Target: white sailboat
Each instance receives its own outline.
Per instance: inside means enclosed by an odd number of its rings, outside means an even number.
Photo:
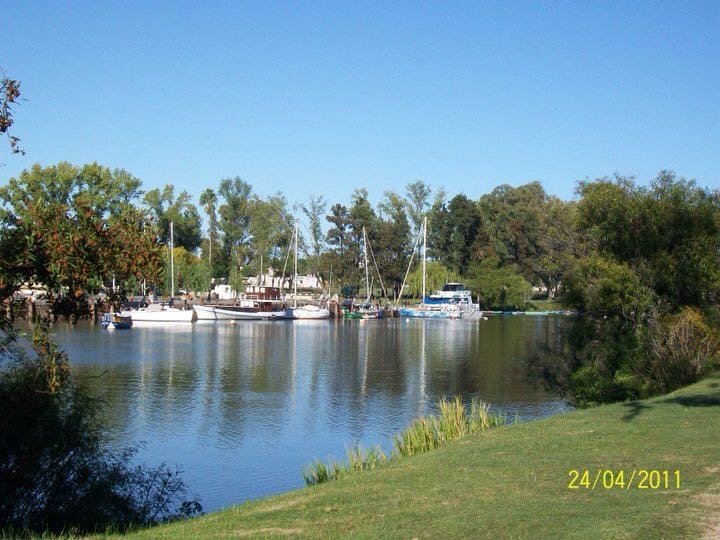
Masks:
[[[120,315],[129,315],[133,323],[140,322],[163,323],[191,323],[195,321],[197,316],[193,309],[179,309],[168,305],[153,303],[146,307],[128,312],[124,312]],[[170,224],[170,240],[169,244],[170,250],[171,274],[171,298],[174,298],[174,257],[173,250],[174,246],[173,225],[173,221]]]
[[[422,301],[420,305],[416,307],[408,307],[399,309],[399,313],[401,317],[412,318],[430,318],[459,319],[464,317],[465,312],[459,305],[453,304],[430,304],[426,303],[426,262],[427,240],[427,217],[425,217],[423,223],[423,248],[422,271]]]
[[[298,307],[297,302],[297,270],[298,248],[298,227],[296,222],[294,230],[294,266],[293,289],[293,296],[294,302],[292,307],[288,307],[285,312],[285,318],[305,320],[312,319],[327,319],[331,316],[329,310],[315,305],[310,304]]]

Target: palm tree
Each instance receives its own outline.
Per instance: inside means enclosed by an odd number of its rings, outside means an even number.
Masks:
[[[212,188],[207,188],[201,195],[199,201],[207,214],[209,219],[209,265],[212,278],[213,276],[212,249],[216,233],[217,223],[216,207],[217,201],[217,195]]]

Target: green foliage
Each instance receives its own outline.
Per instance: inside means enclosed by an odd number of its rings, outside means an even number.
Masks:
[[[468,274],[467,284],[478,298],[481,308],[492,310],[522,310],[526,308],[532,297],[532,287],[521,275],[514,271],[512,267],[500,266],[498,259],[486,258],[479,264],[475,264],[469,269]]]
[[[35,281],[44,285],[52,292],[67,291],[63,301],[81,305],[87,293],[96,291],[100,284],[109,284],[113,277],[121,284],[132,278],[153,280],[159,273],[161,266],[160,252],[154,229],[146,223],[142,212],[133,205],[139,194],[140,181],[120,169],[113,171],[95,164],[76,167],[67,163],[45,168],[37,165],[8,182],[7,186],[0,188],[0,199],[7,209],[1,211],[0,248],[4,254],[0,263],[0,288],[5,299],[23,282]]]
[[[421,178],[414,182],[406,185],[406,199],[407,211],[412,228],[413,238],[420,234],[422,227],[424,217],[426,217],[431,207],[430,200],[433,191],[431,186],[425,183]]]
[[[217,262],[219,250],[218,239],[217,195],[212,188],[207,188],[200,194],[199,204],[202,205],[208,217],[208,237],[201,245],[203,257],[208,259],[208,264],[211,278],[215,276],[216,272],[213,260],[213,253],[215,258],[215,263]]]
[[[218,193],[224,200],[219,209],[219,226],[223,236],[222,258],[219,264],[224,274],[229,276],[240,269],[246,263],[248,256],[248,248],[251,235],[249,228],[250,224],[252,186],[239,177],[226,178],[221,181]]]
[[[323,195],[317,196],[311,195],[308,204],[300,204],[300,208],[307,218],[309,223],[310,243],[310,250],[305,254],[312,262],[312,268],[311,272],[318,275],[319,269],[319,261],[324,245],[324,239],[322,231],[322,218],[326,211],[327,207],[327,202]]]
[[[193,251],[200,247],[202,238],[201,227],[201,220],[198,210],[191,202],[191,196],[187,191],[183,191],[175,198],[175,189],[173,185],[166,185],[162,191],[157,188],[149,191],[145,194],[144,201],[148,206],[158,225],[161,243],[168,244],[170,235],[170,223],[173,222],[173,239],[175,246],[183,247],[189,251]]]
[[[579,192],[582,197],[578,205],[578,226],[592,236],[601,253],[631,266],[642,282],[676,309],[684,305],[706,308],[720,300],[720,209],[712,193],[696,186],[694,182],[676,177],[673,172],[662,171],[648,188],[637,186],[632,178],[617,177],[613,180],[604,179],[579,184]]]
[[[444,205],[434,213],[428,227],[429,241],[433,256],[440,260],[446,266],[461,274],[465,273],[472,261],[476,258],[477,250],[477,238],[482,226],[481,217],[476,204],[468,199],[465,195],[459,194],[452,198],[447,207]]]
[[[45,332],[38,328],[32,337],[34,355],[30,355],[10,336],[4,335],[4,343],[0,350],[0,454],[0,534],[87,533],[102,531],[110,526],[121,531],[131,526],[154,524],[167,519],[194,515],[202,511],[198,501],[182,501],[187,489],[177,472],[162,465],[156,468],[134,467],[130,464],[136,449],[111,450],[99,419],[103,404],[89,394],[73,376],[66,355],[57,349]]]
[[[174,257],[175,287],[176,294],[180,289],[184,289],[190,292],[196,292],[201,293],[208,290],[210,283],[210,271],[208,266],[208,262],[200,258],[189,252],[184,247],[178,247],[173,250]],[[171,284],[169,255],[165,258],[164,271],[164,283],[166,294],[170,293]]]
[[[648,394],[665,393],[679,386],[694,383],[720,366],[720,338],[700,311],[694,308],[686,307],[676,314],[662,316],[654,314],[650,322],[646,336],[647,355],[636,370],[644,383]]]
[[[430,294],[434,291],[442,288],[445,283],[461,281],[458,273],[446,267],[439,261],[427,261],[426,266],[426,294]],[[407,277],[406,288],[403,294],[407,296],[420,298],[422,291],[422,266],[419,261]]]
[[[605,259],[597,254],[582,260],[570,271],[566,274],[563,286],[565,302],[584,311],[603,317],[620,317],[637,323],[647,314],[656,298],[652,291],[642,283],[640,279],[627,264]]]
[[[720,209],[716,195],[663,170],[649,187],[638,186],[632,178],[603,179],[580,183],[576,217],[579,232],[588,238],[587,246],[595,248],[571,264],[563,279],[563,302],[585,312],[588,330],[578,339],[570,339],[565,356],[551,353],[541,371],[558,385],[566,388],[579,405],[628,399],[669,391],[694,381],[709,371],[717,360],[717,343],[713,337],[719,333],[720,323],[716,317],[720,295]],[[559,370],[548,367],[552,361],[565,367]]]
[[[422,417],[416,420],[404,431],[395,437],[394,444],[397,455],[406,457],[426,452],[450,442],[461,438],[468,434],[504,425],[506,421],[504,416],[491,413],[489,405],[474,398],[471,403],[469,411],[462,405],[461,397],[457,396],[449,402],[442,397],[438,402],[439,415],[426,418]]]
[[[319,461],[307,467],[303,468],[302,475],[306,485],[310,486],[324,483],[331,480],[336,480],[349,474],[374,469],[388,462],[389,460],[379,447],[375,446],[368,449],[359,444],[354,447],[347,449],[347,461],[340,463],[332,461],[327,465]]]

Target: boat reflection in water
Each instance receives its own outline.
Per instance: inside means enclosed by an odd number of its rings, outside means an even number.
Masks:
[[[100,332],[89,326],[56,326],[53,331],[81,379],[106,401],[105,416],[114,444],[125,445],[146,441],[136,460],[155,465],[162,460],[181,467],[192,492],[197,492],[208,511],[253,498],[303,486],[300,468],[317,459],[344,459],[346,448],[356,443],[389,447],[392,435],[404,429],[412,419],[433,409],[440,396],[461,395],[467,402],[475,395],[511,417],[536,418],[567,409],[567,404],[526,379],[521,357],[556,338],[566,317],[495,317],[487,321],[457,320],[385,319],[366,323],[299,319],[289,324],[265,321],[218,324],[134,325],[130,332]]]

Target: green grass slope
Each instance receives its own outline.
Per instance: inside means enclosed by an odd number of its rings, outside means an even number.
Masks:
[[[326,484],[248,503],[189,521],[162,526],[137,533],[151,537],[262,536],[436,537],[634,537],[638,538],[720,536],[720,377],[714,377],[666,396],[640,402],[613,405],[578,411],[542,420],[482,432],[426,454],[398,460],[385,467]],[[568,489],[570,469],[589,470],[592,484],[598,470],[625,471],[625,487],[603,488],[601,476],[594,488]],[[637,472],[632,486],[627,487],[633,470],[669,470],[670,489],[637,489],[641,476]],[[680,488],[675,487],[675,470],[680,470]]]

